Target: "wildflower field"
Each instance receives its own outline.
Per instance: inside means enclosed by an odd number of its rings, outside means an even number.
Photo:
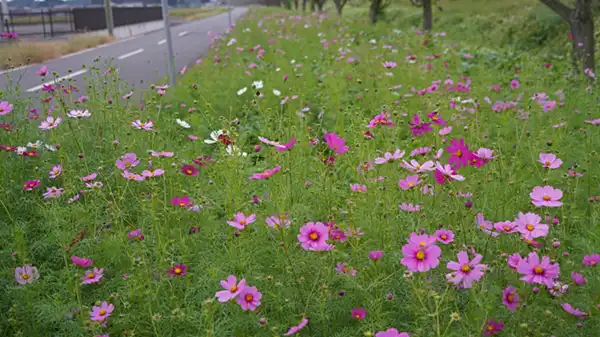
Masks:
[[[468,37],[437,30],[427,34],[411,26],[371,25],[365,17],[254,10],[227,35],[215,37],[211,52],[199,65],[189,70],[174,88],[158,83],[150,87],[142,105],[132,99],[131,90],[100,62],[90,65],[89,88],[84,100],[71,82],[46,87],[34,102],[18,98],[18,87],[3,94],[0,100],[0,180],[0,336],[8,336],[324,336],[428,337],[433,336],[597,336],[600,329],[600,281],[599,180],[600,115],[593,73],[570,75],[570,59],[531,54],[514,55],[471,46]],[[39,69],[41,81],[59,77],[49,69]]]

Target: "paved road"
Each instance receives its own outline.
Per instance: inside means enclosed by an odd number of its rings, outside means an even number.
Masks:
[[[81,65],[90,65],[99,57],[105,60],[111,60],[118,70],[120,78],[125,81],[136,91],[146,89],[151,84],[167,76],[167,54],[164,31],[160,30],[120,41],[98,48],[69,55],[65,57],[43,63],[52,72],[57,72],[62,76],[69,76],[76,81],[77,85],[81,90],[80,95],[84,94],[86,87],[83,79],[88,71]],[[218,34],[225,32],[228,27],[228,14],[224,13],[212,17],[171,27],[176,67],[178,71],[184,66],[193,64],[200,57],[204,56],[208,51],[211,39],[207,32]],[[35,74],[41,65],[33,65],[25,68],[8,71],[0,71],[0,90],[5,90],[9,82],[7,76],[11,77],[14,81],[18,79],[22,95],[33,96],[40,92],[42,82],[40,76]],[[245,12],[247,8],[235,8],[232,12],[232,19],[236,20]]]

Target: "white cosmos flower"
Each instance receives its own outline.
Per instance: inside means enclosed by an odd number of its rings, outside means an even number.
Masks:
[[[281,94],[281,92],[279,90],[273,89],[273,94],[276,96],[280,96]]]
[[[187,129],[191,127],[190,124],[185,121],[184,121],[180,119],[176,119],[177,124],[178,124],[182,127]]]
[[[90,117],[91,115],[91,113],[87,110],[70,110],[67,114],[67,116],[73,118],[77,118]]]
[[[16,149],[17,154],[21,155],[28,150],[27,149],[26,147],[17,147],[17,151]]]
[[[231,38],[227,44],[227,46],[230,46],[237,42],[238,41],[234,38]]]
[[[243,157],[247,156],[247,154],[246,152],[242,152],[237,146],[231,144],[227,146],[226,150],[227,154],[228,154],[232,156],[243,156]]]
[[[243,94],[247,91],[247,87],[245,87],[237,91],[237,94],[238,96]]]
[[[210,137],[210,139],[206,139],[203,141],[207,144],[212,144],[217,143],[220,139],[221,136],[227,136],[230,134],[226,131],[222,130],[217,130],[219,131],[215,131],[211,132]]]
[[[255,89],[262,89],[264,85],[263,86],[263,81],[261,80],[257,81],[254,81],[252,85]]]
[[[52,145],[44,144],[45,148],[50,151],[53,152],[57,151],[56,150],[56,147]]]
[[[43,143],[39,140],[38,140],[34,143],[28,142],[27,147],[31,148],[35,148],[36,149],[40,148]]]

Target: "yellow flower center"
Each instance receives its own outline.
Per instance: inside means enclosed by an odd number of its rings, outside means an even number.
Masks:
[[[175,274],[181,274],[182,270],[181,268],[175,268],[174,270]]]
[[[125,167],[129,168],[130,166],[131,168],[131,163],[125,163]]]
[[[542,267],[538,266],[534,268],[534,273],[538,275],[543,274],[544,271]]]
[[[319,235],[315,232],[314,232],[310,234],[309,237],[311,240],[316,241],[319,237]]]
[[[179,206],[183,208],[185,205],[185,203],[181,202],[180,201]]]
[[[420,252],[417,252],[416,256],[417,260],[424,260],[425,256],[425,253],[422,251],[418,251]]]
[[[551,200],[550,196],[545,195],[543,198],[544,201],[550,201]]]
[[[191,175],[193,173],[192,170],[189,169],[185,172],[189,175]]]
[[[415,183],[413,182],[409,182],[408,185],[408,187],[414,187],[415,185]]]
[[[511,229],[511,227],[507,225],[506,225],[503,227],[505,231],[510,231]]]
[[[0,107],[0,113],[4,112],[4,109]]]
[[[99,314],[102,316],[106,314],[107,313],[106,310],[102,309],[103,310],[100,310]]]
[[[550,166],[551,164],[551,162],[550,161],[546,161],[545,164],[546,166]]]
[[[234,293],[235,292],[239,289],[238,288],[236,285],[234,285],[230,288],[230,292]]]
[[[360,319],[360,314],[355,314],[355,318],[357,319]]]
[[[243,219],[239,221],[239,224],[243,226],[245,226],[247,223],[248,222],[244,219]]]
[[[461,268],[462,271],[466,273],[466,272],[470,272],[471,270],[470,266],[468,265],[463,265]]]
[[[490,331],[494,331],[494,329],[495,329],[493,324],[490,324],[487,326],[487,330]]]
[[[253,299],[253,295],[249,294],[248,293],[245,297],[245,299],[247,302],[251,302]]]
[[[30,276],[28,274],[24,274],[23,273],[22,278],[26,280],[29,279]]]
[[[96,275],[92,272],[88,274],[88,278],[91,279],[93,279],[95,276]]]
[[[344,266],[342,269],[343,273],[348,273],[349,270],[347,266]]]
[[[461,150],[457,150],[456,153],[455,153],[457,157],[461,157],[462,155],[462,151]]]
[[[514,296],[511,294],[509,294],[506,298],[507,302],[512,303],[514,300]]]
[[[440,239],[446,240],[447,239],[447,235],[444,234],[440,236],[442,238]]]
[[[527,223],[526,228],[528,231],[532,231],[534,230],[534,226],[532,224],[528,224]]]

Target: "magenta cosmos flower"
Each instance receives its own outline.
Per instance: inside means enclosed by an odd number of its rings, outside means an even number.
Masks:
[[[511,269],[515,270],[519,267],[518,266],[523,258],[521,257],[519,253],[514,253],[510,255],[507,260],[507,264]]]
[[[389,120],[388,119],[388,115],[386,112],[382,112],[379,114],[374,116],[367,126],[367,128],[373,128],[377,126],[394,126],[394,124]]]
[[[422,179],[421,181],[419,175],[410,175],[403,179],[402,179],[398,181],[398,185],[404,190],[409,190],[422,183]]]
[[[87,270],[84,275],[82,278],[81,276],[82,284],[91,284],[99,282],[100,280],[103,276],[104,269],[102,268],[99,269],[95,267],[94,266],[93,270]]]
[[[260,299],[262,298],[262,294],[258,291],[256,287],[246,287],[237,295],[237,303],[241,306],[242,310],[247,311],[247,310],[254,311],[261,304]]]
[[[441,249],[434,244],[428,245],[409,243],[402,247],[403,259],[402,257],[401,263],[409,269],[409,271],[416,272],[425,272],[433,268],[436,268],[439,264],[439,258],[441,254]]]
[[[448,159],[448,163],[458,168],[467,167],[471,158],[472,154],[468,147],[465,143],[463,138],[460,138],[460,140],[451,140],[451,144],[446,147],[446,151],[453,155]]]
[[[345,142],[344,138],[339,137],[336,133],[327,133],[323,136],[329,148],[333,151],[338,154],[342,154],[346,153],[349,149],[345,144]]]
[[[30,180],[24,183],[23,191],[31,191],[35,189],[40,186],[40,180]]]
[[[366,185],[356,184],[350,184],[351,191],[355,192],[364,193],[368,190],[367,189]]]
[[[185,175],[190,176],[197,176],[198,174],[198,170],[195,166],[191,165],[185,165],[181,168],[181,172]]]
[[[107,318],[111,315],[110,314],[114,311],[114,305],[109,303],[105,301],[103,301],[100,306],[93,306],[92,310],[90,313],[90,319],[93,321],[97,321],[102,322]]]
[[[376,261],[382,258],[384,251],[379,250],[377,251],[373,251],[369,252],[369,257],[372,261]]]
[[[503,290],[502,295],[502,302],[510,311],[515,312],[519,304],[519,296],[516,289],[512,286],[509,286]]]
[[[418,114],[414,114],[413,117],[413,122],[409,121],[408,123],[410,127],[412,135],[415,136],[421,136],[425,134],[427,132],[432,132],[433,130],[430,125],[432,123],[422,122]]]
[[[554,281],[558,276],[560,272],[558,263],[551,264],[549,256],[542,256],[541,262],[537,253],[538,252],[531,252],[528,257],[521,260],[517,268],[517,272],[523,275],[520,279],[528,283],[535,283],[545,285],[549,288],[553,287]]]
[[[218,291],[215,294],[219,302],[223,303],[235,298],[245,289],[246,285],[246,280],[242,279],[238,284],[237,279],[234,275],[229,275],[226,280],[221,280],[220,285],[226,290]]]
[[[74,264],[81,267],[88,267],[92,265],[93,263],[93,261],[91,259],[79,257],[77,256],[72,256],[71,259]]]
[[[495,319],[490,319],[486,324],[484,330],[482,334],[485,336],[497,335],[499,333],[504,330],[504,326],[503,322],[494,320]]]
[[[137,159],[137,155],[134,153],[126,153],[126,154],[121,157],[121,158],[116,160],[116,167],[122,170],[126,170],[136,166],[141,162]]]
[[[182,208],[186,208],[191,207],[193,203],[191,199],[187,196],[183,196],[181,197],[173,197],[170,201],[172,205],[178,207]]]
[[[433,236],[437,239],[437,241],[445,244],[449,244],[454,241],[454,234],[451,230],[439,229],[441,230],[436,230],[436,231]]]
[[[484,270],[488,265],[478,263],[482,260],[482,255],[478,254],[470,261],[467,251],[462,251],[457,254],[458,262],[452,261],[447,263],[447,268],[455,272],[450,273],[448,279],[452,283],[461,286],[466,289],[472,287],[473,281],[479,281],[484,274]]]
[[[352,310],[352,317],[358,320],[363,320],[365,317],[367,313],[367,311],[363,308],[356,308]]]
[[[136,228],[136,229],[128,233],[127,236],[130,239],[140,241],[144,240],[145,237],[140,228]]]
[[[585,255],[583,258],[582,263],[585,265],[591,266],[593,267],[599,264],[600,262],[600,254],[593,254],[589,255]]]
[[[293,326],[282,336],[290,336],[297,333],[307,325],[309,321],[307,318],[303,318],[299,324],[295,326]]]
[[[549,154],[544,153],[540,153],[538,162],[542,163],[543,167],[546,168],[554,169],[559,168],[562,164],[562,160],[560,159],[554,154],[549,153]]]
[[[540,223],[541,217],[536,214],[532,213],[528,213],[524,214],[520,212],[518,216],[514,221],[524,239],[528,240],[532,240],[538,237],[545,237],[548,233],[550,227],[546,224]]]
[[[563,195],[562,191],[558,189],[555,189],[551,186],[536,186],[530,194],[531,200],[534,205],[538,207],[557,207],[562,206],[563,203],[560,200]]]
[[[330,248],[326,241],[328,240],[329,234],[328,227],[324,224],[320,222],[309,222],[300,228],[300,233],[297,237],[303,249],[308,250],[314,251],[318,251],[329,250]]]
[[[572,307],[572,305],[568,303],[564,303],[560,305],[562,306],[562,308],[568,313],[575,316],[579,317],[583,317],[588,316],[588,313],[582,311],[578,308],[576,308]]]
[[[13,106],[11,103],[10,105],[8,101],[0,101],[0,116],[2,115],[6,115],[11,112],[13,111]]]
[[[575,285],[583,285],[587,283],[587,281],[584,276],[583,274],[575,272],[571,272],[571,276],[572,280]]]
[[[32,283],[38,279],[39,279],[39,273],[37,267],[29,265],[26,265],[21,267],[17,267],[15,270],[15,278],[16,282],[22,285],[28,284]]]
[[[292,138],[288,143],[282,144],[281,143],[281,147],[276,147],[276,150],[279,151],[284,151],[291,150],[291,148],[295,145],[296,141],[296,138]]]
[[[377,332],[375,335],[375,337],[410,337],[408,333],[404,332],[400,332],[396,329],[394,328],[390,328],[389,330]]]
[[[274,168],[270,169],[268,169],[260,173],[256,173],[252,175],[249,179],[252,180],[266,180],[273,176],[276,173],[280,171],[280,165],[278,165]]]
[[[187,274],[187,266],[184,264],[176,264],[168,270],[168,272],[169,276],[174,277],[181,277]]]
[[[256,215],[255,214],[251,214],[248,216],[241,212],[239,212],[234,215],[234,217],[232,221],[227,221],[227,225],[228,224],[233,227],[241,230],[245,229],[245,226],[249,224],[254,223],[256,219]]]

